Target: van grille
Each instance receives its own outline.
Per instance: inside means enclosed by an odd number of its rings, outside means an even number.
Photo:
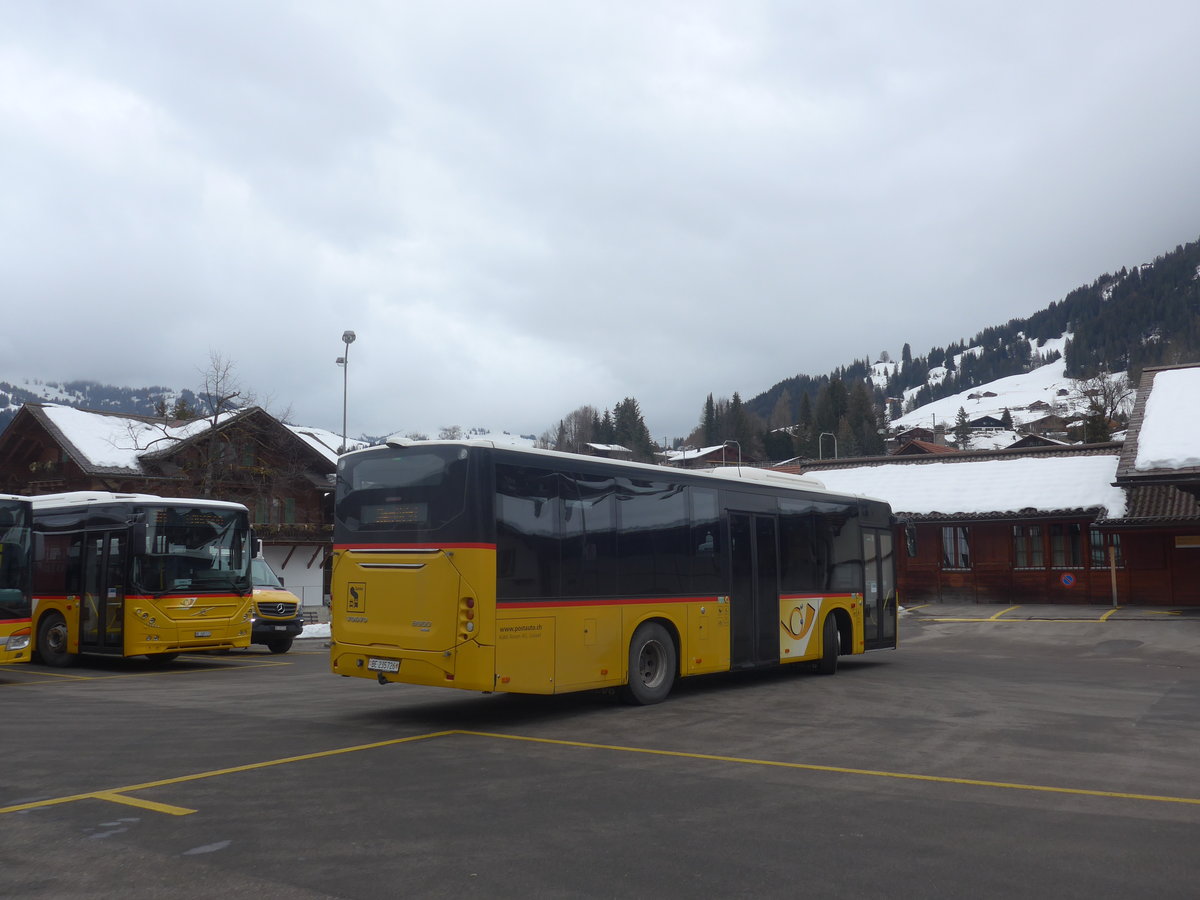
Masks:
[[[255,603],[259,616],[275,618],[291,618],[296,616],[298,604],[295,602],[284,601],[282,602],[271,601]]]

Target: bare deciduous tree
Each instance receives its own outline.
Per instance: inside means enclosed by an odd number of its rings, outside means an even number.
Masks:
[[[1102,442],[1111,439],[1112,422],[1123,423],[1127,421],[1134,394],[1134,388],[1126,375],[1121,373],[1116,375],[1098,374],[1092,377],[1075,380],[1072,399],[1086,410],[1086,420],[1083,438],[1085,442]]]

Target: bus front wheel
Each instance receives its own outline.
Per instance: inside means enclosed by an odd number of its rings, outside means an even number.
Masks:
[[[677,657],[675,645],[667,629],[660,624],[651,622],[643,624],[635,632],[629,648],[628,682],[620,691],[621,700],[634,705],[650,705],[664,700],[672,689],[677,671]]]
[[[60,613],[50,612],[41,620],[38,630],[38,651],[44,664],[56,667],[67,667],[73,663],[75,656],[68,651],[68,629],[65,619]]]
[[[840,634],[835,617],[832,613],[824,620],[822,643],[822,654],[817,664],[817,673],[824,675],[832,675],[836,673],[838,666],[838,659],[840,648]]]

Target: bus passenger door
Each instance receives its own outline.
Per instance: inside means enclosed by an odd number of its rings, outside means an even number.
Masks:
[[[730,513],[731,593],[731,669],[746,668],[779,661],[779,591],[778,587],[777,522],[774,516],[743,513]]]
[[[893,534],[887,529],[863,528],[864,564],[864,637],[866,650],[894,647],[896,643],[897,601],[895,586]]]
[[[119,532],[91,532],[84,538],[84,572],[80,630],[80,647],[120,653],[123,649],[124,583],[124,565],[125,555],[123,534]]]

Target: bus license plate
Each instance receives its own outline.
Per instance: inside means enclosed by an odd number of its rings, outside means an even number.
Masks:
[[[400,660],[373,658],[369,658],[367,666],[368,670],[384,672],[397,673],[400,667]]]
[[[277,625],[272,627],[277,631],[286,631],[289,626],[283,625]]]
[[[208,638],[212,636],[212,631],[198,631],[194,633],[194,638]]]

